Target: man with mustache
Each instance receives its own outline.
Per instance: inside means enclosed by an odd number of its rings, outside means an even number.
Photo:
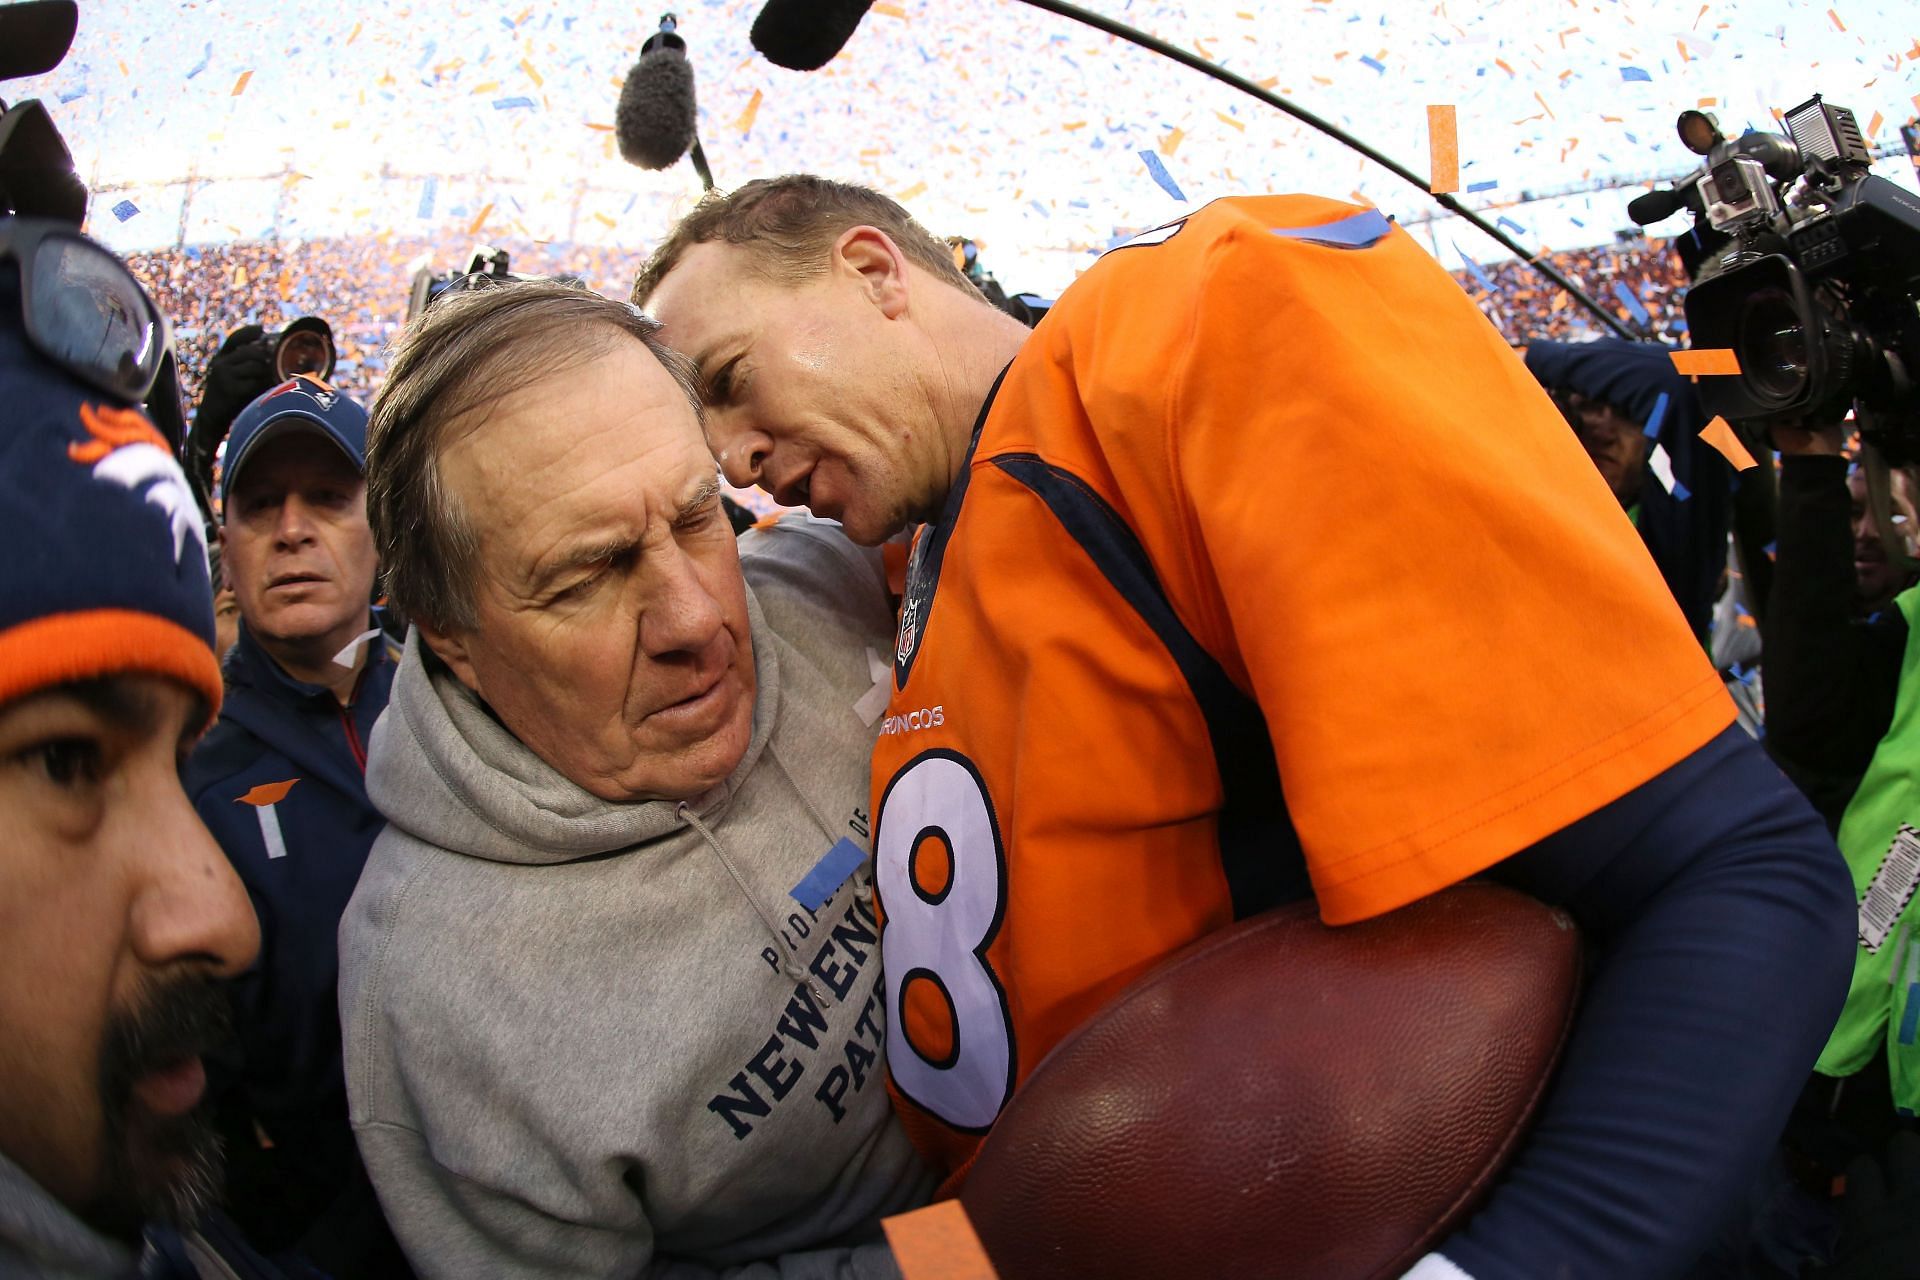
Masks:
[[[233,421],[222,477],[221,573],[240,606],[239,636],[223,667],[229,693],[218,724],[193,756],[188,791],[254,899],[262,930],[262,962],[235,985],[237,1039],[214,1077],[232,1172],[229,1211],[259,1248],[296,1251],[337,1275],[405,1275],[405,1267],[382,1221],[347,1122],[337,1012],[337,925],[382,823],[364,789],[366,742],[387,701],[395,666],[369,607],[377,562],[366,516],[364,466],[367,414],[356,402],[318,380],[299,374],[256,398]]]
[[[258,929],[242,887],[195,813],[180,783],[181,762],[222,701],[205,548],[191,493],[167,442],[133,404],[151,387],[165,335],[159,316],[136,282],[107,251],[54,223],[0,217],[0,517],[0,535],[13,550],[0,574],[0,930],[9,962],[0,969],[0,1276],[119,1277],[133,1274],[145,1224],[189,1225],[219,1191],[219,1147],[207,1115],[203,1058],[220,1038],[225,1004],[217,982],[246,968],[258,949]],[[112,320],[74,333],[48,303],[52,294]]]

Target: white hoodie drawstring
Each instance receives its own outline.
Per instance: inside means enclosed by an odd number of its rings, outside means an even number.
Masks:
[[[751,891],[714,834],[685,801],[676,804],[676,814],[700,835],[733,880],[742,895],[758,914],[769,933],[779,945],[779,952],[785,956],[781,972],[794,981],[805,985],[816,1001],[827,1003],[827,993],[815,981],[810,972],[803,966],[763,905]]]

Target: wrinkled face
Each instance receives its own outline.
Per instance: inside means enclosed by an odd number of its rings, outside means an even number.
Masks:
[[[523,743],[577,785],[608,801],[694,797],[726,778],[742,758],[751,736],[755,680],[744,587],[732,531],[693,408],[658,360],[639,341],[615,335],[605,351],[501,399],[441,454],[442,480],[478,531],[477,625],[450,633],[422,624],[423,637]]]
[[[911,522],[936,515],[951,475],[933,413],[913,374],[925,354],[900,319],[905,307],[900,281],[870,243],[839,249],[826,274],[793,287],[771,282],[755,270],[746,248],[711,241],[691,247],[647,301],[648,310],[664,324],[666,339],[697,362],[706,388],[708,441],[729,481],[743,487],[759,483],[784,505],[807,505],[817,516],[840,521],[854,541],[876,545]]]
[[[1576,434],[1618,501],[1624,506],[1631,506],[1639,493],[1650,442],[1640,427],[1611,406],[1600,402],[1587,402],[1577,411]]]
[[[223,528],[223,574],[252,633],[271,641],[298,643],[365,629],[376,567],[376,553],[366,515],[364,479],[341,449],[320,435],[296,431],[264,442],[248,458],[227,499]]]
[[[1910,582],[1911,577],[1890,560],[1869,500],[1866,473],[1857,467],[1848,479],[1851,499],[1856,598],[1868,610],[1884,607]],[[1917,520],[1911,482],[1903,471],[1891,471],[1890,507],[1894,520],[1896,545],[1904,545],[1909,555],[1913,554]]]
[[[0,936],[7,940],[9,963],[0,967],[0,1151],[78,1214],[105,1232],[132,1239],[144,1219],[184,1220],[218,1190],[218,1149],[204,1115],[202,1054],[218,1041],[226,1003],[209,979],[234,975],[251,962],[258,948],[258,928],[247,895],[183,793],[178,771],[201,715],[198,700],[178,685],[152,677],[125,677],[57,687],[0,706]]]

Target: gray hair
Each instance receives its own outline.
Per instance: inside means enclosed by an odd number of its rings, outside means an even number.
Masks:
[[[698,418],[703,413],[698,376],[693,363],[659,338],[660,325],[629,304],[609,299],[580,286],[547,280],[505,282],[444,295],[405,329],[392,348],[389,372],[370,412],[367,455],[367,511],[391,602],[406,615],[445,631],[471,630],[477,623],[474,595],[479,537],[466,511],[444,483],[439,461],[455,424],[532,381],[571,369],[609,351],[623,334],[642,343],[676,381]]]

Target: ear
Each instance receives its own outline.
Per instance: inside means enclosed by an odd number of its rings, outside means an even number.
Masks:
[[[832,247],[833,268],[858,280],[865,295],[891,320],[907,312],[909,284],[906,258],[886,233],[872,226],[860,225],[843,232]]]
[[[442,630],[423,620],[417,618],[411,620],[430,650],[449,668],[460,682],[476,694],[480,693],[477,675],[469,650],[461,636]]]

